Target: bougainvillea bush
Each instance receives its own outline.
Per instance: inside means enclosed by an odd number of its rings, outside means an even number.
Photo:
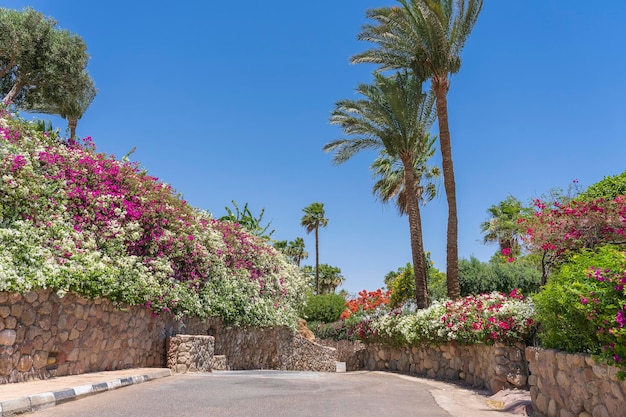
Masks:
[[[597,355],[607,363],[616,365],[626,370],[626,254],[619,246],[607,245],[591,250],[586,250],[573,255],[549,280],[543,291],[535,296],[537,307],[537,317],[540,322],[540,339],[542,346],[572,352],[583,352]],[[626,375],[622,370],[622,376]]]
[[[218,316],[233,324],[267,325],[282,324],[295,325],[297,312],[303,302],[305,282],[296,267],[262,240],[248,234],[237,224],[217,221],[207,213],[193,208],[168,185],[149,175],[136,164],[98,153],[90,139],[66,141],[57,135],[38,132],[30,124],[0,109],[0,290],[25,292],[35,288],[51,288],[62,294],[71,291],[89,297],[102,296],[132,305],[144,305],[156,314],[167,313],[177,315]]]
[[[367,318],[357,325],[356,332],[358,338],[368,343],[382,343],[394,346],[406,346],[437,345],[451,343],[468,344],[500,342],[510,344],[528,340],[534,332],[535,328],[533,303],[514,290],[509,295],[497,292],[466,297],[453,301],[435,301],[429,308],[418,310],[412,308],[396,309],[384,314]]]

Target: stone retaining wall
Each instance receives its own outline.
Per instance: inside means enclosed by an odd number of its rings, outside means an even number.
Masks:
[[[529,379],[530,391],[534,408],[541,416],[556,417],[626,417],[626,381],[621,381],[616,377],[617,369],[594,361],[588,354],[571,354],[555,350],[527,347],[526,354],[531,374]]]
[[[148,310],[140,306],[119,306],[105,299],[90,300],[71,294],[61,297],[49,290],[38,290],[24,294],[0,292],[0,383],[15,382],[91,372],[139,367],[162,367],[166,365],[166,338],[180,334],[211,335],[210,331],[220,329],[216,343],[216,353],[227,353],[232,369],[257,369],[328,370],[335,369],[336,352],[332,349],[302,343],[295,332],[287,328],[263,329],[232,329],[222,326],[218,320],[203,321],[193,318],[178,322],[169,317],[152,316]]]
[[[354,371],[364,369],[363,361],[359,359],[357,352],[364,350],[366,345],[359,341],[351,341],[343,340],[337,341],[329,339],[317,339],[316,342],[322,345],[335,348],[337,352],[337,361],[346,363],[346,371]]]
[[[225,355],[229,368],[233,370],[250,369],[267,369],[336,372],[337,354],[336,350],[305,339],[300,334],[285,327],[263,328],[241,328],[224,326],[219,320],[212,319],[207,322],[209,326],[208,334],[215,336],[215,354]]]
[[[394,371],[423,376],[434,379],[451,380],[463,380],[470,386],[489,389],[493,393],[509,388],[519,388],[524,390],[527,386],[528,370],[523,346],[509,346],[502,344],[498,344],[491,346],[480,345],[470,346],[464,346],[444,345],[436,347],[415,347],[391,348],[380,345],[367,345],[353,353],[354,369],[362,369],[382,371]]]

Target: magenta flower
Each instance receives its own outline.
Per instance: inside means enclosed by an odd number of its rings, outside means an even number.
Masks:
[[[624,328],[622,327],[626,326],[626,315],[624,312],[624,310],[619,310],[616,317],[616,321],[620,327],[620,328]]]

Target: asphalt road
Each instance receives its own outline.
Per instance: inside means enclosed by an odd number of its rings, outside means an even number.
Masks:
[[[89,397],[30,414],[39,417],[158,417],[162,416],[173,417],[217,416],[222,417],[376,417],[451,417],[449,413],[438,406],[427,385],[414,381],[380,373],[327,373],[260,371],[231,371],[197,375],[177,375]]]

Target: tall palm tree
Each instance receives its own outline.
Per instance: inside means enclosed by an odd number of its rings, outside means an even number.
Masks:
[[[357,87],[357,91],[364,99],[339,101],[331,116],[331,123],[340,125],[346,134],[354,138],[342,139],[327,144],[323,150],[336,152],[332,161],[338,164],[344,162],[360,151],[367,150],[384,150],[390,158],[401,161],[403,168],[403,188],[414,192],[419,189],[419,180],[415,174],[415,163],[422,158],[428,147],[428,131],[434,122],[433,97],[422,92],[422,81],[413,75],[403,72],[391,77],[386,77],[380,74],[374,74],[374,84],[362,84]],[[425,308],[428,304],[427,279],[422,238],[421,216],[417,197],[414,193],[413,198],[407,197],[402,208],[408,213],[413,265],[415,270],[416,292],[416,301],[419,308]]]
[[[461,63],[460,53],[476,22],[482,7],[483,0],[398,0],[400,6],[371,9],[367,11],[367,17],[375,21],[375,25],[370,24],[364,25],[358,39],[375,43],[378,48],[367,50],[350,58],[353,63],[379,63],[381,71],[393,69],[409,69],[419,76],[430,79],[436,100],[444,183],[448,206],[447,245],[447,274],[448,296],[454,299],[460,297],[460,289],[458,277],[458,225],[456,193],[447,105],[447,96],[450,86],[450,75],[459,72]]]
[[[315,230],[315,246],[316,256],[315,271],[316,293],[320,295],[319,268],[319,227],[326,227],[328,223],[328,219],[324,217],[325,215],[324,204],[319,202],[314,202],[303,209],[304,215],[301,220],[301,224],[305,229],[308,234]]]

